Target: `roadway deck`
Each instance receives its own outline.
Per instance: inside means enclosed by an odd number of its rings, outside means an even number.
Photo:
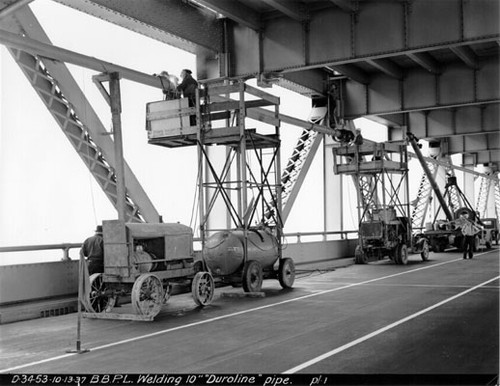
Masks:
[[[498,384],[495,378],[499,372],[499,252],[495,249],[476,254],[473,260],[463,260],[457,252],[431,253],[430,261],[422,262],[418,255],[411,255],[407,266],[394,265],[388,260],[367,264],[340,267],[324,266],[318,270],[300,271],[293,290],[284,291],[275,280],[264,281],[265,298],[227,297],[223,293],[238,293],[243,290],[229,287],[218,288],[214,302],[206,308],[196,308],[189,294],[173,296],[153,322],[82,319],[82,347],[91,351],[82,354],[65,353],[76,347],[77,314],[73,314],[1,325],[1,373],[79,374],[88,376],[87,384],[91,374],[201,374],[197,384],[208,383],[207,374],[296,374],[324,375],[320,384],[330,384],[340,375],[363,377],[364,383],[388,375],[387,385],[395,378],[398,384],[437,384],[444,379],[449,384]]]

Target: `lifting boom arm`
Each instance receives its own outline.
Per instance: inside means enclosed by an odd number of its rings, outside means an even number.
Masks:
[[[453,221],[453,215],[448,207],[444,198],[440,191],[426,162],[418,145],[416,137],[412,133],[408,132],[407,137],[424,170],[431,185],[441,206],[447,217],[448,221]]]

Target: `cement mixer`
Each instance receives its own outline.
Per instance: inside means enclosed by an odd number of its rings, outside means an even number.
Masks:
[[[242,285],[245,292],[260,292],[262,285],[263,279],[273,278],[278,279],[282,288],[292,288],[295,277],[295,268],[292,258],[280,258],[280,242],[269,229],[251,229],[247,231],[246,237],[243,229],[221,231],[213,234],[206,240],[203,252],[204,260],[211,273],[217,278],[226,283],[236,286]],[[276,271],[275,264],[279,258],[279,263]]]

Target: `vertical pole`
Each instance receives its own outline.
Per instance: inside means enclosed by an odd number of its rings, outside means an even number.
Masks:
[[[81,254],[80,258],[79,271],[78,290],[77,313],[77,332],[76,351],[79,352],[81,351],[81,317],[82,319],[81,310],[81,301],[83,294],[83,264],[85,264],[84,258]]]
[[[84,281],[86,281],[88,275],[84,275],[84,269],[86,269],[86,264],[84,256],[80,255],[78,275],[78,283],[77,316],[77,327],[76,350],[67,350],[66,353],[76,353],[80,354],[90,351],[87,349],[81,349],[81,325],[82,313],[81,304],[83,297],[83,292]]]
[[[276,211],[276,217],[277,235],[276,235],[278,242],[278,254],[281,262],[282,256],[282,249],[283,227],[284,227],[282,215],[282,198],[281,175],[281,142],[278,142],[276,151],[275,162],[275,179]],[[275,127],[275,132],[278,139],[280,139],[280,124],[278,123]],[[279,117],[279,105],[275,105],[275,118],[278,119]]]
[[[403,157],[403,161],[406,169],[404,173],[405,183],[405,191],[404,195],[405,203],[404,202],[405,208],[405,217],[409,220],[408,223],[407,234],[410,248],[411,248],[413,252],[413,239],[412,237],[413,233],[411,217],[410,204],[410,194],[409,189],[410,191],[409,176],[409,163],[408,156],[407,143],[402,144]],[[404,137],[402,138],[406,138],[406,133],[403,133]]]
[[[203,183],[205,179],[204,173],[205,173],[204,165],[205,163],[205,159],[203,153],[204,140],[202,130],[203,126],[201,120],[201,110],[199,109],[200,103],[200,93],[199,89],[196,89],[195,93],[197,109],[197,140],[198,144],[197,148],[198,166],[198,202],[200,234],[201,241],[202,245],[202,259],[204,263],[203,249],[204,250],[206,236],[205,233],[205,195]],[[208,90],[208,86],[206,86],[205,91],[207,98]]]
[[[344,175],[340,174],[339,177],[340,205],[339,211],[340,215],[340,230],[343,231],[345,230],[344,223],[344,196],[343,192],[344,184]],[[340,238],[344,239],[346,234],[342,233]],[[326,229],[327,231],[330,229]]]
[[[244,215],[247,209],[247,161],[246,146],[245,123],[245,117],[246,113],[245,108],[245,98],[244,94],[245,86],[244,82],[240,82],[239,99],[239,124],[240,146],[241,164],[240,162],[241,186],[241,211],[238,216],[243,219],[243,224],[246,231],[247,228],[247,220]]]
[[[113,130],[115,153],[115,169],[117,189],[117,201],[116,205],[118,213],[118,219],[125,222],[126,220],[126,212],[125,199],[126,191],[125,187],[124,168],[123,143],[121,121],[121,100],[119,78],[119,73],[115,72],[110,73],[110,98]]]
[[[244,257],[244,262],[247,263],[248,229],[248,219],[245,215],[247,208],[247,167],[246,140],[245,125],[246,108],[245,107],[245,85],[242,80],[239,85],[239,120],[240,146],[240,161],[239,166],[241,181],[240,179],[241,202],[241,209],[238,216],[243,222]]]

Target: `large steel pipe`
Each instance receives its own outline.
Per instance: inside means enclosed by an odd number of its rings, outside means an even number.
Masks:
[[[127,68],[92,57],[81,54],[65,49],[22,36],[0,29],[0,43],[13,48],[19,49],[26,52],[63,62],[72,64],[91,69],[96,71],[109,73],[116,72],[120,73],[120,78],[126,79],[153,87],[162,89],[162,85],[158,77]]]

